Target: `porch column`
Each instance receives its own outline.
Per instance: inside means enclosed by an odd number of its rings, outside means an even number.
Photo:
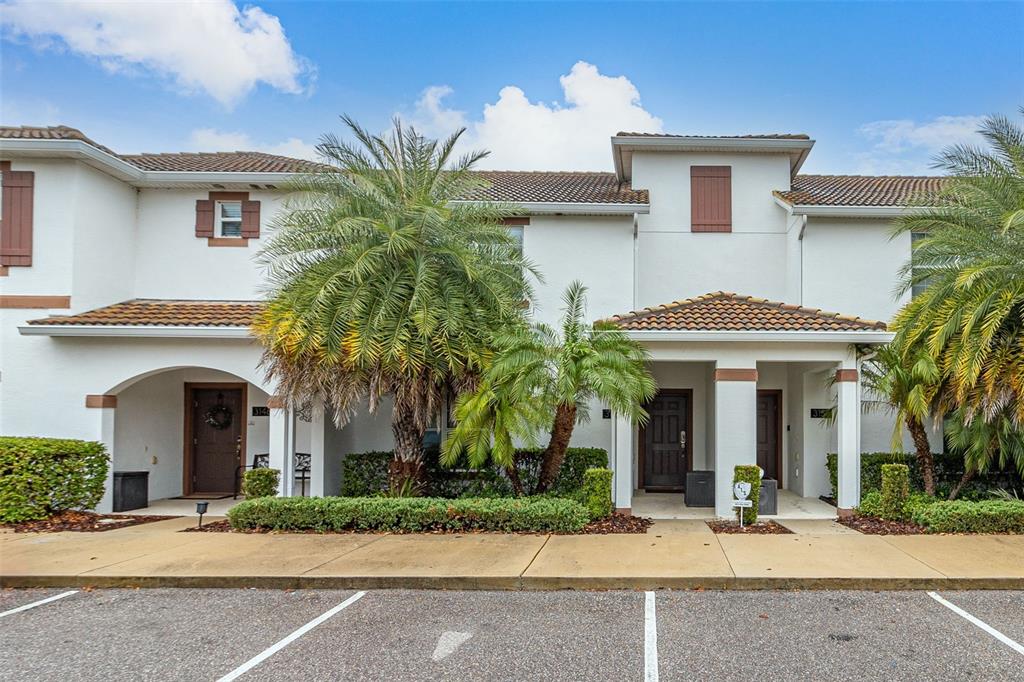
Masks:
[[[269,465],[280,472],[279,496],[291,496],[294,488],[294,411],[287,406],[286,402],[277,396],[273,396],[267,401],[271,412],[269,420]]]
[[[837,467],[838,479],[837,504],[839,516],[851,515],[853,509],[860,504],[860,389],[859,374],[854,363],[849,367],[845,362],[843,367],[836,371],[836,387],[838,400],[837,431]]]
[[[745,366],[734,361],[727,363],[718,361],[715,371],[715,502],[716,514],[721,517],[729,517],[735,513],[732,507],[732,483],[735,466],[756,464],[756,448],[757,372],[755,363],[751,362]]]
[[[85,405],[90,412],[94,413],[96,440],[104,445],[109,457],[109,463],[103,496],[94,510],[99,513],[111,513],[113,509],[113,487],[115,463],[114,443],[115,421],[117,399],[115,395],[87,395]]]
[[[613,489],[614,505],[617,511],[624,514],[630,514],[632,505],[633,481],[632,423],[629,418],[616,413],[613,426],[611,459],[613,468]]]
[[[313,403],[312,409],[310,447],[311,463],[309,496],[314,497],[322,497],[328,494],[336,494],[338,491],[325,492],[325,435],[326,421],[324,417],[324,411],[322,402],[318,400]]]

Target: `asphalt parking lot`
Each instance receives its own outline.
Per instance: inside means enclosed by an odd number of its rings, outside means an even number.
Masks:
[[[1024,592],[942,592],[943,603],[926,592],[526,592],[201,590],[197,589],[97,590],[0,590],[0,680],[279,680],[283,679],[408,680],[797,680],[951,679],[1024,680]]]

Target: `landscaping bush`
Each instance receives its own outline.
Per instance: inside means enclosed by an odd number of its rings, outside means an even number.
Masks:
[[[975,501],[941,501],[914,509],[912,516],[913,521],[925,527],[929,532],[938,533],[1024,533],[1024,501],[993,500]]]
[[[750,483],[751,487],[751,491],[748,498],[752,503],[751,507],[737,510],[743,512],[743,524],[752,524],[756,523],[758,516],[758,512],[759,496],[761,484],[761,469],[756,465],[737,465],[734,469],[734,474],[733,483],[744,481]]]
[[[278,488],[280,477],[280,471],[276,469],[266,468],[259,468],[246,471],[243,476],[242,493],[247,499],[276,496],[278,492]]]
[[[298,498],[265,497],[242,502],[227,511],[231,526],[236,529],[259,528],[282,530],[342,531],[347,530],[376,531],[404,531],[417,532],[443,530],[452,531],[483,530],[490,531],[577,532],[589,522],[588,511],[574,500],[552,498],[474,499],[356,497]]]
[[[909,467],[904,464],[883,464],[881,468],[882,483],[881,496],[881,517],[888,520],[903,520],[907,501],[909,496]]]
[[[21,437],[0,437],[0,522],[6,523],[48,518],[59,511],[94,508],[103,496],[109,464],[109,459],[104,446],[97,442],[63,439]]]
[[[916,456],[911,453],[898,453],[878,452],[861,454],[861,489],[862,495],[874,490],[881,490],[881,467],[885,464],[906,464],[909,468],[909,486],[912,491],[923,491],[923,483]],[[989,496],[989,491],[993,489],[1024,490],[1024,480],[1011,468],[1000,471],[993,471],[979,474],[961,490],[960,499],[981,499]],[[934,453],[936,484],[936,493],[938,497],[946,497],[953,486],[958,483],[964,471],[963,457],[954,453]],[[832,453],[827,455],[826,461],[833,497],[837,497],[837,455]]]
[[[492,465],[476,470],[463,463],[447,468],[441,465],[436,451],[428,451],[424,458],[428,487],[426,494],[436,497],[457,498],[467,496],[511,496],[512,489],[504,474]],[[389,450],[345,455],[342,465],[342,484],[340,492],[342,496],[359,497],[379,494],[388,489],[388,464],[394,455]],[[584,473],[589,468],[603,468],[608,466],[608,456],[605,450],[597,448],[569,448],[558,478],[551,491],[564,496],[572,496],[582,490]],[[532,491],[536,487],[543,449],[521,449],[516,452],[517,469],[526,491]]]
[[[588,510],[591,520],[603,519],[611,515],[613,510],[612,503],[612,486],[613,472],[606,468],[592,468],[585,470],[584,475],[582,493],[582,503]]]
[[[921,492],[912,492],[907,496],[897,520],[912,520],[914,513],[919,509],[938,502],[937,498],[929,496]],[[876,490],[863,494],[860,505],[855,509],[858,515],[884,518],[883,513],[883,494]]]

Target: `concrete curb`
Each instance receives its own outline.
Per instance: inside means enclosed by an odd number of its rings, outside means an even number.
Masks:
[[[52,587],[141,588],[251,588],[274,589],[406,589],[534,591],[557,590],[652,590],[665,589],[688,590],[863,590],[877,591],[898,590],[1024,590],[1024,577],[954,578],[869,578],[831,577],[815,578],[781,577],[777,578],[712,576],[706,577],[608,577],[416,576],[78,576],[6,575],[0,577],[0,588]]]

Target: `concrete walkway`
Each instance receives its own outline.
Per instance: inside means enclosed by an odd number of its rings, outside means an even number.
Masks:
[[[0,586],[149,586],[323,588],[561,589],[664,588],[755,589],[787,588],[872,589],[1024,589],[1024,536],[870,536],[852,532],[831,522],[806,520],[791,524],[798,534],[753,536],[715,535],[699,520],[660,521],[645,535],[528,535],[484,534],[440,535],[345,534],[341,535],[185,533],[179,531],[196,523],[191,516],[99,533],[16,534],[0,531]]]

